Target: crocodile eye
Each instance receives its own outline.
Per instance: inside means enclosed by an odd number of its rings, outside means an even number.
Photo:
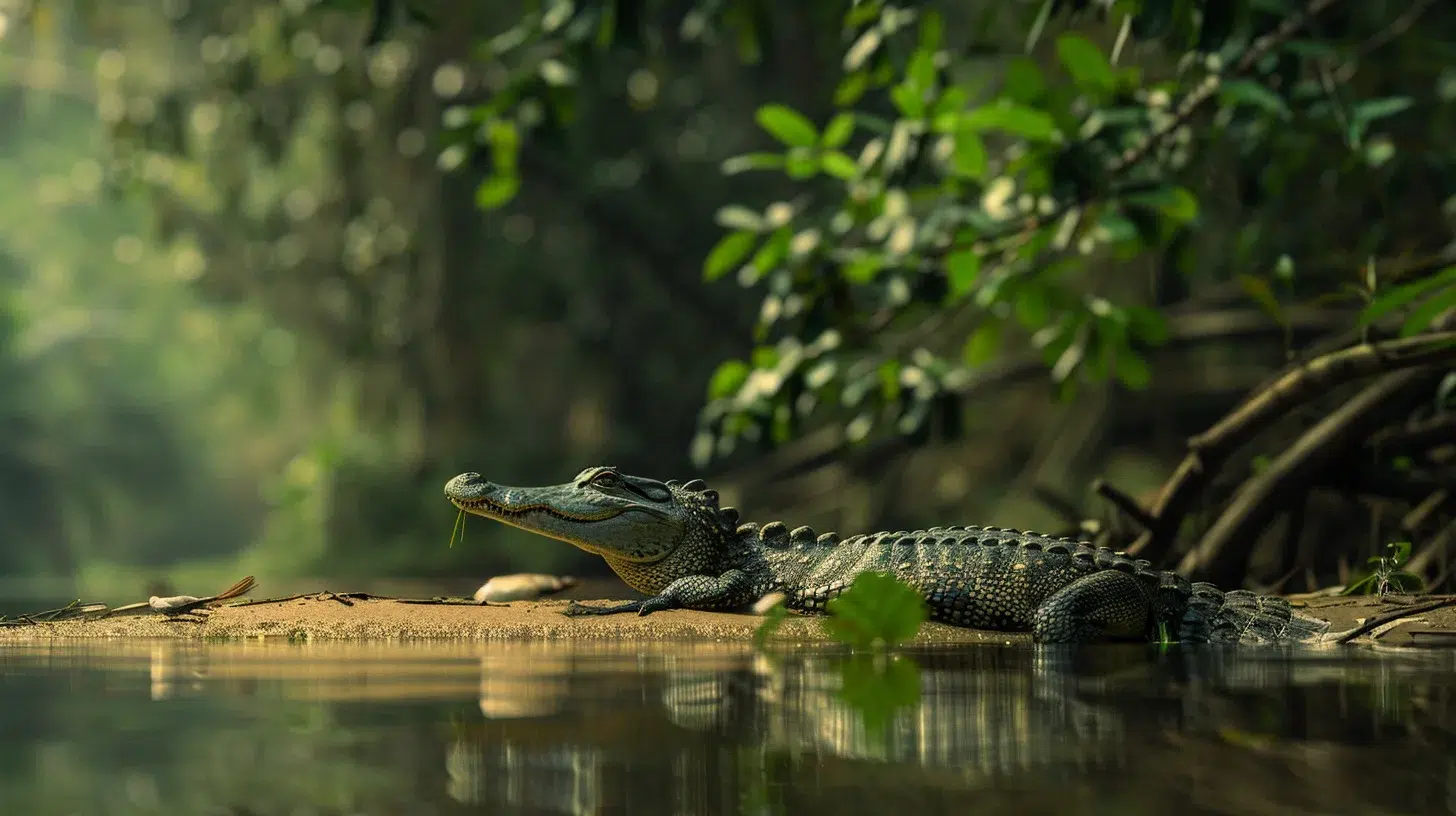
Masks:
[[[592,478],[590,483],[595,486],[602,487],[614,487],[621,486],[623,482],[620,476],[614,472],[610,471],[603,471]]]

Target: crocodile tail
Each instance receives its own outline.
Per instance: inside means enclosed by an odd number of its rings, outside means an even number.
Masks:
[[[1222,591],[1209,582],[1192,583],[1192,591],[1177,632],[1178,639],[1183,642],[1223,644],[1260,644],[1305,643],[1317,640],[1329,630],[1328,622],[1297,614],[1286,599],[1260,595],[1247,590]]]

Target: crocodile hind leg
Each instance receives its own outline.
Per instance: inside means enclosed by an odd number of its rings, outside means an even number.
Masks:
[[[1146,637],[1150,628],[1153,603],[1147,591],[1133,576],[1123,572],[1108,570],[1083,576],[1048,596],[1033,613],[1032,628],[1034,642],[1043,643],[1081,643],[1112,639],[1136,639]]]

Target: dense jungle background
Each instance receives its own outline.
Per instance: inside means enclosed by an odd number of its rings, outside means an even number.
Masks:
[[[1158,0],[991,2],[616,0],[471,3],[446,0],[0,0],[0,598],[133,593],[164,579],[199,594],[250,572],[263,584],[421,579],[463,588],[511,570],[602,571],[595,558],[501,526],[472,522],[454,547],[443,481],[466,469],[509,484],[560,482],[597,463],[661,479],[705,477],[750,519],[849,532],[974,522],[1094,536],[1198,577],[1292,591],[1350,582],[1393,542],[1412,543],[1404,567],[1430,587],[1448,585],[1456,528],[1456,333],[1456,5],[1425,0]]]

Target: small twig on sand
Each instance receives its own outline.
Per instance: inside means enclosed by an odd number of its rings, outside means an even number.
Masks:
[[[1373,616],[1357,627],[1342,635],[1334,642],[1344,644],[1385,624],[1399,619],[1450,606],[1456,605],[1456,595],[1426,603],[1410,605],[1389,613]]]
[[[381,596],[363,592],[342,592],[323,591],[312,593],[301,593],[282,597],[250,600],[227,605],[226,608],[236,608],[259,605],[283,603],[296,600],[333,600],[345,605],[352,605],[352,601],[363,600],[394,600],[386,596]]]
[[[250,575],[242,579],[226,590],[216,595],[204,597],[184,596],[161,597],[153,596],[146,604],[154,610],[170,615],[176,615],[186,613],[215,602],[230,599],[245,594],[256,585],[255,577]]]

